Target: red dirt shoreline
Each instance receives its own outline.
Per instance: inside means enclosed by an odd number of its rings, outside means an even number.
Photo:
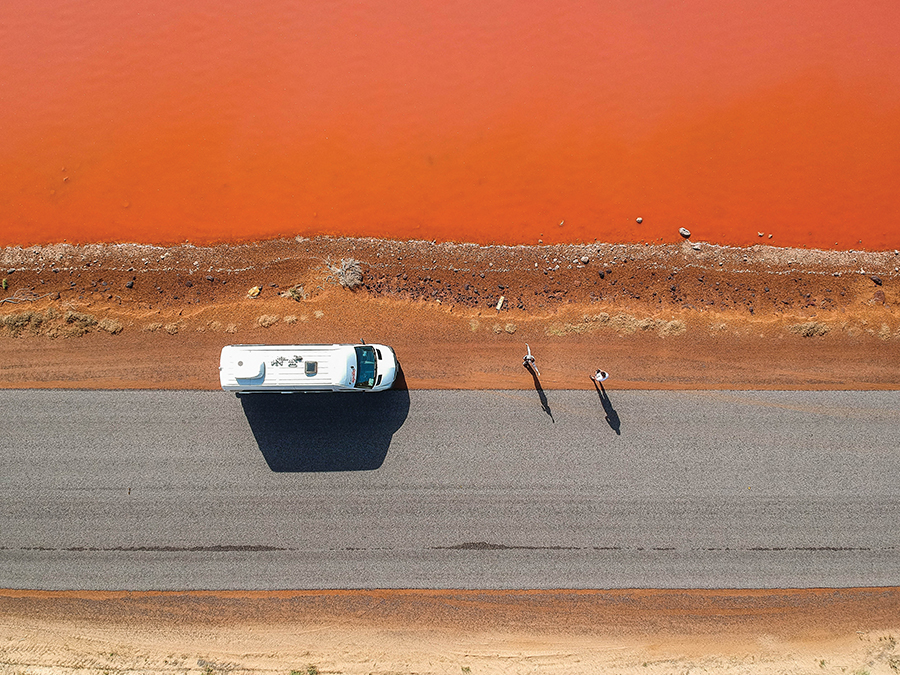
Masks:
[[[814,251],[765,247],[738,249],[704,244],[665,246],[611,245],[490,247],[363,239],[300,239],[220,247],[62,246],[2,249],[0,259],[9,287],[3,299],[26,298],[20,302],[0,304],[0,388],[169,389],[218,389],[217,365],[222,345],[236,343],[382,342],[396,348],[409,387],[448,389],[531,389],[534,383],[520,364],[526,342],[533,346],[545,389],[590,389],[589,375],[599,366],[612,373],[609,387],[637,389],[900,389],[900,254]],[[351,258],[361,261],[362,283],[351,291],[340,286],[326,264]],[[261,288],[257,298],[247,297],[251,287]]]

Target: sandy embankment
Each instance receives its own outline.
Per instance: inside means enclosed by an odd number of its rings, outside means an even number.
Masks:
[[[773,673],[895,673],[900,666],[900,593],[895,589],[849,589],[810,591],[541,591],[500,593],[472,591],[369,591],[248,593],[53,593],[0,591],[0,672],[19,673],[203,672],[304,673],[674,673],[697,672],[766,674]]]

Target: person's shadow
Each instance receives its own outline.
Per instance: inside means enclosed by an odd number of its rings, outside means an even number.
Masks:
[[[540,383],[537,373],[530,363],[525,362],[524,366],[529,372],[533,378],[535,389],[538,393],[541,406],[544,412],[550,417],[552,422],[556,423],[549,405],[547,397]]]
[[[383,464],[393,436],[407,418],[410,405],[409,391],[404,388],[378,392],[303,393],[287,394],[257,393],[240,395],[240,400],[247,420],[262,455],[272,472],[319,472],[376,470]]]
[[[600,399],[605,414],[605,418],[610,427],[614,430],[617,435],[621,435],[621,424],[620,419],[607,394],[602,384],[591,378]]]

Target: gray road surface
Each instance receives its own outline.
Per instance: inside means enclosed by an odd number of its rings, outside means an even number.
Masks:
[[[0,587],[50,589],[254,589],[411,587],[490,588],[778,587],[900,585],[900,392],[610,392],[606,410],[596,392],[548,391],[543,407],[536,391],[458,392],[419,391],[366,395],[270,396],[237,398],[224,392],[95,392],[0,390]]]

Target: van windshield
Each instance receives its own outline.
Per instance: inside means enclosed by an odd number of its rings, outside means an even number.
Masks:
[[[357,357],[357,380],[355,386],[357,388],[371,388],[375,385],[377,371],[375,349],[370,346],[355,346]]]

